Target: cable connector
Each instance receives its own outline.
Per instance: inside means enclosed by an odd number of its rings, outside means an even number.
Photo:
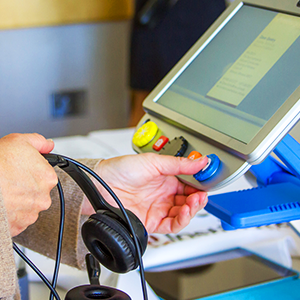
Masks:
[[[59,155],[53,154],[49,153],[51,154],[45,154],[43,155],[47,160],[52,167],[58,166],[59,167],[67,167],[69,165],[68,161],[64,159],[64,158]]]

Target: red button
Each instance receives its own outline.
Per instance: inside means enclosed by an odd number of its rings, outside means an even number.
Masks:
[[[156,151],[160,151],[163,147],[169,140],[167,137],[163,136],[161,136],[155,143],[153,146],[153,149]]]

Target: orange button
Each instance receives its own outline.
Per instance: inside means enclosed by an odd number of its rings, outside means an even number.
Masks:
[[[193,160],[200,159],[198,158],[202,157],[202,154],[197,151],[192,151],[188,156],[189,159]]]
[[[152,148],[156,151],[160,151],[163,147],[169,140],[168,138],[164,136],[160,136],[160,137],[155,143]]]

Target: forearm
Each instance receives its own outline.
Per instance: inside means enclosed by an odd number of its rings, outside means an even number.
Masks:
[[[12,299],[13,295],[15,294],[16,284],[16,278],[15,265],[13,253],[12,244],[9,228],[6,212],[3,202],[1,191],[0,192],[0,238],[1,242],[0,249],[0,298],[8,299]]]

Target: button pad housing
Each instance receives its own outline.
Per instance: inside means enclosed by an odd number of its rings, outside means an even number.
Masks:
[[[157,124],[158,130],[155,136],[147,145],[140,147],[132,144],[133,149],[138,153],[143,153],[150,152],[162,154],[175,155],[186,157],[190,155],[193,150],[207,156],[214,154],[218,157],[220,161],[218,169],[210,176],[207,179],[198,181],[193,175],[179,175],[178,177],[181,181],[190,185],[200,190],[209,191],[220,189],[245,173],[251,166],[248,162],[230,153],[225,149],[216,145],[214,145],[205,140],[199,133],[189,132],[155,116],[146,113],[137,126],[137,130],[149,120]],[[161,136],[166,136],[170,141],[159,151],[154,150],[153,147],[156,142]],[[178,143],[182,143],[183,139],[187,142],[185,151],[178,151],[178,145],[173,149],[173,139]],[[172,148],[166,147],[170,142]],[[192,158],[196,157],[192,154]]]

